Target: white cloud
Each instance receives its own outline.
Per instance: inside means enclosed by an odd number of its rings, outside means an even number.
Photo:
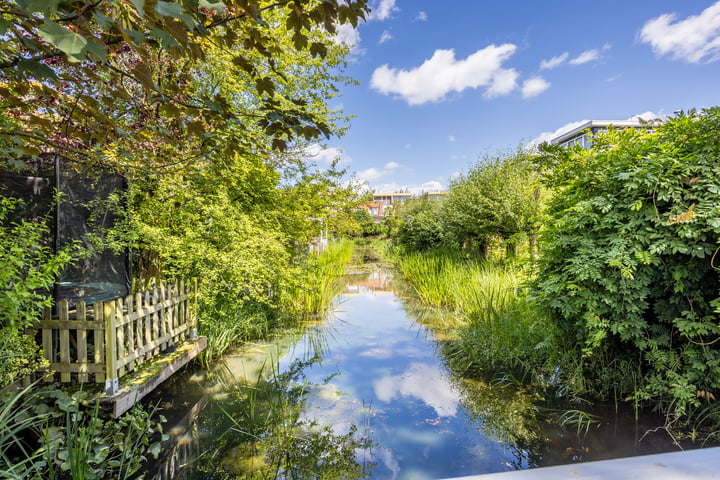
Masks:
[[[402,166],[399,163],[395,162],[389,162],[384,165],[385,170],[386,169],[390,169],[388,170],[400,168],[398,167]]]
[[[600,58],[600,51],[597,49],[593,49],[589,50],[586,50],[576,57],[570,60],[569,63],[572,65],[579,65],[591,62],[596,60]]]
[[[456,141],[456,137],[453,135],[449,135],[448,137],[448,141],[450,142],[454,142]]]
[[[422,11],[420,11],[417,16],[416,19],[416,20],[423,21],[427,21],[428,18],[426,12]]]
[[[541,61],[540,66],[540,70],[553,69],[561,65],[566,61],[569,56],[569,52],[565,52],[560,55],[552,57],[552,58]]]
[[[390,174],[391,172],[385,169],[380,169],[373,167],[357,172],[356,175],[357,179],[363,182],[371,182],[381,178]]]
[[[392,36],[388,30],[385,30],[381,35],[380,40],[379,38],[378,44],[382,44],[391,39],[392,39]]]
[[[704,10],[698,15],[690,16],[683,20],[676,21],[676,13],[664,14],[645,23],[640,34],[640,40],[644,43],[650,44],[657,56],[670,55],[675,60],[683,60],[690,63],[697,63],[702,61],[713,62],[720,59],[720,0]]]
[[[409,144],[405,144],[404,148],[406,149],[410,149],[411,148],[411,144],[407,143]]]
[[[535,76],[524,81],[523,85],[521,90],[523,98],[529,98],[534,97],[544,92],[550,87],[550,83],[549,83],[539,76]]]
[[[453,416],[457,413],[458,403],[457,398],[449,387],[448,380],[444,374],[438,367],[420,363],[413,363],[408,370],[396,376],[388,375],[375,381],[373,386],[376,396],[380,401],[388,403],[397,397],[407,397],[419,400],[432,407],[439,417]]]
[[[411,70],[400,70],[384,65],[374,71],[371,78],[371,88],[385,95],[394,94],[405,100],[410,105],[418,105],[430,102],[439,102],[452,92],[461,92],[468,88],[476,89],[482,87],[487,87],[484,96],[489,98],[509,93],[517,86],[516,82],[518,74],[515,70],[502,68],[502,64],[515,52],[517,47],[511,44],[491,45],[472,54],[463,60],[456,60],[454,50],[436,50],[431,58],[425,61],[422,65]]]
[[[393,12],[399,10],[395,5],[396,0],[381,0],[377,6],[371,8],[371,10],[368,20],[385,20],[390,17]]]
[[[361,39],[359,31],[350,24],[348,22],[347,24],[337,25],[336,28],[336,38],[339,42],[344,43],[350,46],[359,47]]]

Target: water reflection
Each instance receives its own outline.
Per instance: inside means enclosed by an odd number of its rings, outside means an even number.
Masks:
[[[538,421],[536,398],[519,389],[464,378],[452,371],[444,353],[452,334],[453,316],[441,317],[410,302],[403,292],[403,285],[381,270],[351,277],[334,314],[323,322],[313,322],[267,343],[248,346],[227,358],[222,367],[207,373],[199,385],[207,397],[207,406],[199,412],[189,437],[179,437],[199,444],[199,454],[182,472],[183,478],[326,478],[431,479],[510,470],[590,458],[602,440],[587,441],[558,428],[550,428]],[[176,465],[187,462],[193,451],[178,450]]]

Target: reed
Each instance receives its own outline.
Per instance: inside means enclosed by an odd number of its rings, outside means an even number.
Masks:
[[[552,378],[550,362],[554,330],[547,318],[538,313],[524,286],[531,276],[530,267],[522,263],[490,261],[456,252],[414,253],[393,255],[392,260],[422,302],[429,306],[450,309],[461,322],[455,332],[458,340],[447,348],[454,366],[474,375],[502,377],[515,383],[547,382]]]

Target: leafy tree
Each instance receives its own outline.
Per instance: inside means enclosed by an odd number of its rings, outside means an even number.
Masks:
[[[720,303],[716,254],[720,235],[720,109],[716,107],[697,114],[680,115],[657,128],[655,133],[639,130],[614,131],[595,137],[592,150],[575,150],[566,154],[551,151],[554,171],[548,172],[548,180],[558,191],[549,205],[550,222],[544,236],[541,270],[535,287],[541,306],[558,321],[568,346],[582,361],[586,383],[602,396],[615,394],[650,401],[676,419],[685,418],[720,391]]]
[[[309,57],[324,58],[333,47],[316,32],[334,33],[338,24],[357,24],[367,12],[366,0],[328,0],[234,1],[188,0],[151,2],[107,0],[58,0],[48,1],[20,0],[4,3],[0,19],[0,98],[4,106],[0,124],[0,153],[17,167],[48,147],[83,165],[166,168],[191,163],[200,155],[220,151],[226,155],[251,149],[243,134],[261,128],[274,151],[282,151],[297,138],[314,139],[330,135],[331,129],[322,115],[313,110],[314,102],[291,94],[295,71],[282,57],[289,51]],[[198,88],[198,79],[204,76],[208,52],[217,58],[217,50],[227,52],[228,67],[223,73],[251,87],[258,102],[248,111],[223,88]],[[289,34],[277,36],[278,23]],[[227,132],[233,132],[233,141],[228,141]],[[266,149],[266,143],[253,148]]]
[[[424,251],[448,247],[453,244],[454,239],[448,229],[443,216],[443,200],[429,200],[425,198],[408,200],[394,214],[395,219],[392,224],[390,233],[396,243],[410,251]]]
[[[512,247],[522,235],[535,236],[539,229],[544,195],[539,180],[539,175],[533,170],[529,154],[521,150],[513,154],[487,157],[472,167],[468,173],[453,181],[443,209],[448,224],[460,242],[476,244],[483,252],[493,237],[498,236]]]

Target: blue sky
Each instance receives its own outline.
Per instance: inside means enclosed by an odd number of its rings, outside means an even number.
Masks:
[[[585,120],[625,120],[640,113],[655,116],[672,115],[674,111],[720,105],[720,1],[606,0],[601,2],[506,0],[502,1],[372,0],[373,14],[355,30],[344,28],[339,35],[355,45],[347,72],[362,85],[344,88],[339,107],[354,117],[347,135],[329,140],[317,156],[319,162],[337,155],[356,177],[378,191],[395,191],[405,187],[415,192],[447,188],[450,179],[485,156],[516,148],[569,124]]]

